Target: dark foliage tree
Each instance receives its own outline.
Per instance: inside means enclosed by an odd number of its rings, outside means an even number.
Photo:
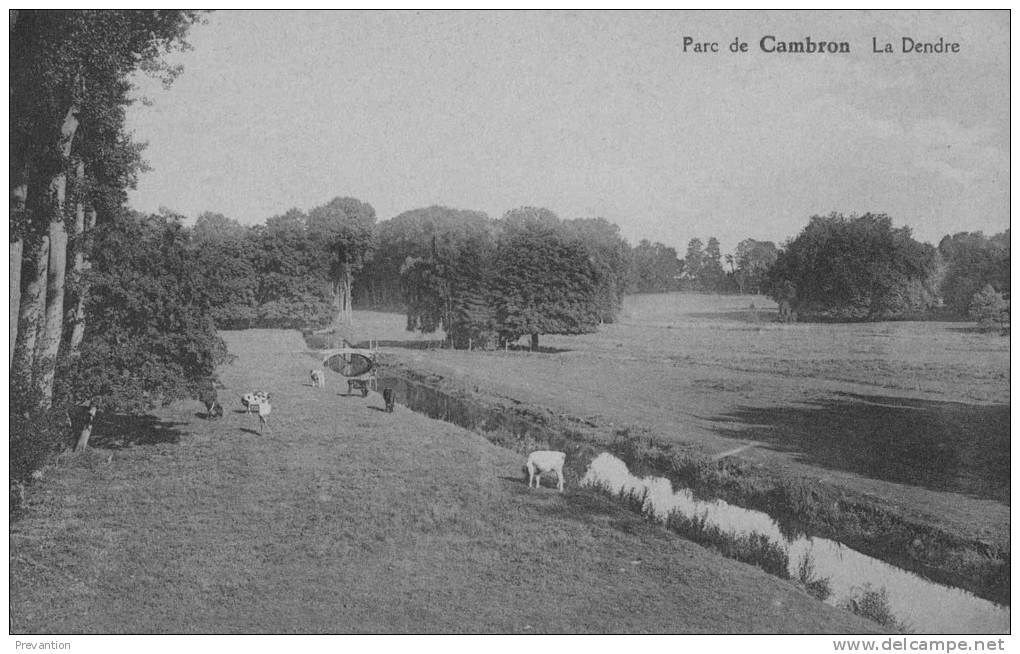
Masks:
[[[769,270],[776,261],[778,254],[778,249],[772,241],[759,241],[752,239],[745,239],[738,244],[734,255],[735,267],[734,276],[739,288],[740,293],[760,294],[764,292],[767,284]]]
[[[686,254],[684,260],[684,270],[683,275],[684,279],[687,283],[688,288],[699,291],[704,289],[703,282],[703,269],[706,257],[703,242],[698,238],[694,238],[689,241]]]
[[[725,289],[726,275],[722,265],[722,258],[719,241],[714,237],[710,237],[706,245],[699,277],[699,284],[703,290],[710,292],[723,292]]]
[[[959,233],[944,237],[937,248],[946,266],[940,288],[941,294],[946,306],[958,316],[966,316],[975,295],[987,285],[1008,297],[1010,292],[1010,252],[1009,230],[987,238],[981,232]]]
[[[675,249],[658,242],[653,244],[644,238],[630,251],[629,280],[628,290],[639,293],[655,293],[678,291],[681,274],[684,272],[685,262],[679,259]]]
[[[256,318],[256,254],[255,241],[250,237],[249,230],[237,222],[219,214],[206,212],[200,215],[191,231],[190,247],[196,268],[205,282],[206,290],[210,298],[211,314],[217,327],[221,329],[238,329],[254,326]]]
[[[588,250],[590,259],[596,269],[598,280],[597,302],[601,319],[604,323],[612,323],[620,310],[630,271],[630,246],[620,235],[618,226],[602,218],[588,218],[565,221],[564,226],[568,233],[581,242]]]
[[[433,333],[443,325],[449,316],[449,303],[450,297],[449,284],[442,265],[434,256],[426,257],[408,257],[401,269],[401,284],[403,289],[407,318],[406,331],[419,331],[423,333]]]
[[[439,206],[409,210],[376,225],[373,257],[365,265],[359,277],[359,283],[355,291],[355,301],[358,306],[385,309],[407,308],[403,301],[406,289],[401,285],[401,271],[408,258],[419,259],[431,257],[434,239],[459,239],[480,230],[489,230],[492,221],[482,212],[455,209]]]
[[[237,221],[220,214],[206,211],[199,215],[192,230],[196,241],[212,243],[224,243],[245,240],[249,234],[248,229]]]
[[[195,265],[194,249],[189,245],[189,235],[177,216],[128,214],[114,222],[98,226],[92,267],[88,274],[90,291],[86,306],[86,328],[80,356],[70,361],[64,388],[66,398],[75,403],[85,401],[120,412],[135,412],[190,396],[196,383],[211,376],[215,366],[225,360],[226,347],[216,334],[210,310],[215,298],[210,292],[200,267]]]
[[[727,274],[723,267],[723,259],[720,249],[719,241],[714,237],[710,237],[706,245],[698,238],[694,238],[689,241],[684,260],[682,287],[686,290],[715,293],[730,290],[727,285]]]
[[[376,218],[374,207],[351,197],[338,197],[325,204],[314,208],[309,212],[307,230],[309,239],[319,250],[329,278],[331,296],[334,304],[334,324],[338,326],[351,324],[354,278],[371,256],[373,231]]]
[[[299,209],[291,209],[287,213],[269,218],[264,225],[254,226],[249,234],[254,247],[256,324],[262,327],[295,328],[328,324],[335,319],[335,302],[328,273],[328,268],[322,257],[323,248],[308,236],[308,217]]]
[[[1010,303],[1002,294],[994,289],[991,284],[987,284],[974,295],[970,307],[970,317],[978,323],[979,327],[985,331],[996,329],[1002,330],[1010,321]]]
[[[492,224],[483,214],[450,210],[430,211],[430,215],[440,220],[430,223],[431,242],[424,257],[408,257],[402,270],[401,284],[407,309],[408,329],[431,333],[442,326],[453,347],[462,348],[487,343],[493,331],[493,311],[490,300],[495,243]]]
[[[781,251],[769,275],[771,296],[779,302],[784,289],[795,289],[793,309],[802,315],[848,320],[873,320],[896,317],[928,308],[935,303],[934,278],[937,264],[935,247],[915,241],[907,227],[893,228],[891,218],[883,214],[869,214],[847,217],[835,213],[824,217],[815,215],[800,234]]]
[[[496,324],[502,339],[515,340],[525,334],[531,335],[531,349],[538,349],[540,334],[574,334],[594,332],[600,321],[598,298],[598,272],[584,244],[569,234],[554,214],[546,209],[526,207],[508,212],[501,221],[493,281],[493,293]]]
[[[490,231],[486,230],[471,235],[455,244],[449,272],[451,281],[451,296],[447,337],[455,348],[493,345],[496,332],[496,316],[492,298],[492,289],[495,272],[494,263],[496,248]]]

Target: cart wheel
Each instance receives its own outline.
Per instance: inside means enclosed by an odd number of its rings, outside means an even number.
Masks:
[[[362,387],[362,398],[367,397],[369,391],[367,385],[363,386]]]

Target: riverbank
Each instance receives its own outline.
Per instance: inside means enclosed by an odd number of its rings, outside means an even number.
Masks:
[[[601,423],[592,417],[583,418],[491,392],[475,375],[459,374],[428,355],[389,352],[382,382],[397,387],[399,400],[432,417],[450,421],[483,434],[497,444],[523,454],[532,449],[550,447],[568,452],[569,474],[575,483],[583,476],[593,458],[603,451],[614,453],[636,474],[662,476],[704,498],[718,499],[769,514],[788,532],[834,539],[868,555],[1006,606],[1010,601],[1008,543],[996,546],[970,532],[957,531],[937,518],[880,496],[864,493],[833,478],[823,479],[792,466],[774,467],[736,457],[711,457],[695,443],[668,442],[643,424]],[[483,361],[471,371],[486,367]]]

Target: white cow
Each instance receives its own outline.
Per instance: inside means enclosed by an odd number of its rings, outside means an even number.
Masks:
[[[257,406],[259,422],[259,433],[261,436],[264,427],[269,430],[268,419],[272,409],[271,404],[267,401],[258,404]]]
[[[324,372],[320,369],[311,369],[309,374],[313,387],[324,387],[325,381],[325,377]]]
[[[541,475],[547,472],[556,472],[558,476],[558,488],[559,492],[563,493],[563,468],[565,461],[566,453],[558,451],[541,450],[532,452],[528,457],[526,465],[529,476],[529,489],[534,481],[534,487],[539,488]]]
[[[269,393],[262,391],[254,391],[245,394],[241,399],[241,402],[249,414],[250,413],[257,411],[257,407],[262,403],[268,403],[270,397]]]

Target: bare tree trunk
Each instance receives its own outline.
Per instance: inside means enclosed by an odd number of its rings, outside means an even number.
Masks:
[[[40,401],[42,408],[48,408],[51,404],[56,362],[63,331],[64,305],[64,294],[66,267],[66,248],[68,238],[64,222],[55,220],[50,223],[50,241],[46,299],[45,319],[37,345],[36,362],[42,366],[37,384],[41,394]]]
[[[23,239],[19,238],[18,240],[9,244],[9,267],[10,271],[9,282],[10,291],[9,300],[9,313],[10,317],[9,328],[9,366],[12,362],[17,337],[21,295],[21,271],[22,261]]]
[[[343,285],[342,289],[343,293],[343,311],[346,324],[350,325],[353,324],[352,309],[352,290],[353,282],[350,273],[346,273],[343,281]]]
[[[46,283],[49,254],[49,236],[45,235],[34,240],[31,244],[26,259],[30,276],[21,297],[19,312],[19,323],[14,355],[12,359],[12,374],[17,373],[22,375],[25,382],[32,383],[36,340],[43,317],[46,304]]]
[[[50,192],[53,202],[49,228],[49,264],[47,286],[45,318],[37,346],[36,362],[42,365],[37,383],[40,393],[40,406],[48,409],[51,405],[56,363],[64,325],[64,296],[67,254],[66,250],[68,237],[64,218],[67,184],[67,170],[64,166],[50,183]],[[66,162],[79,123],[76,114],[77,107],[72,103],[68,110],[61,128],[61,152]]]
[[[82,420],[81,428],[78,439],[74,448],[74,452],[80,452],[87,448],[94,424],[94,419],[98,408],[94,405],[89,407],[88,412],[83,416]]]
[[[344,324],[343,315],[343,307],[341,293],[341,285],[339,280],[335,279],[331,281],[331,294],[333,299],[334,309],[336,313],[334,328],[337,328]]]
[[[531,351],[537,351],[539,347],[539,333],[531,333]]]
[[[23,233],[25,225],[23,223],[28,191],[28,175],[27,166],[20,164],[16,170],[20,170],[22,176],[18,179],[11,179],[12,183],[10,199],[10,227],[15,240],[9,241],[9,252],[10,256],[9,265],[10,274],[9,281],[9,313],[10,317],[9,328],[9,365],[12,363],[15,345],[17,340],[21,297],[21,281],[23,257],[24,239]],[[16,12],[12,11],[12,24],[16,19]]]
[[[72,356],[78,353],[83,338],[85,327],[85,305],[87,290],[84,286],[79,285],[78,295],[73,317],[73,322],[68,351]],[[83,204],[80,203],[75,225],[80,240],[96,225],[96,212],[94,208],[90,208],[86,212]],[[84,255],[83,246],[80,242],[75,254],[73,272],[76,279],[81,279],[92,266]]]
[[[352,282],[350,271],[345,271],[334,283],[334,288],[337,310],[337,325],[352,325],[352,300],[351,296]]]

